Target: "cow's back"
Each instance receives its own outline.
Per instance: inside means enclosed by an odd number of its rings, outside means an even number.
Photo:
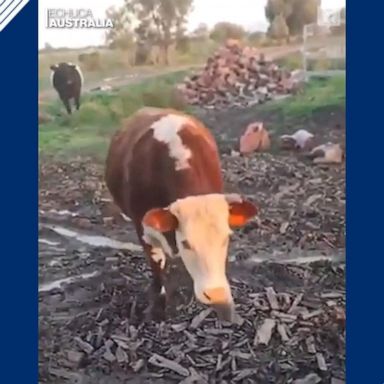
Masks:
[[[117,205],[129,216],[140,221],[147,210],[156,207],[164,207],[177,199],[192,195],[222,192],[222,183],[220,162],[217,147],[214,139],[209,130],[196,120],[189,116],[171,109],[143,108],[130,118],[125,120],[123,129],[116,133],[111,142],[106,163],[106,179],[107,185]],[[153,128],[159,120],[167,116],[180,116],[185,122],[182,129],[177,133],[185,147],[191,155],[186,166],[179,169],[167,143],[155,138]]]
[[[107,157],[106,164],[106,183],[116,203],[124,210],[124,203],[127,199],[124,194],[129,183],[130,170],[132,159],[134,149],[137,143],[151,128],[152,123],[156,121],[159,117],[157,113],[151,114],[146,112],[147,108],[143,108],[131,117],[123,121],[123,128],[116,133],[112,138]]]

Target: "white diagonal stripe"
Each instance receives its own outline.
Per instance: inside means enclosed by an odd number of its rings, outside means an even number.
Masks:
[[[0,5],[0,32],[10,23],[21,10],[29,1],[30,0],[4,0]]]

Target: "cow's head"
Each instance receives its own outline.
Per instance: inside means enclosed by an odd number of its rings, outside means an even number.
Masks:
[[[52,64],[50,67],[50,69],[54,72],[58,70],[60,68],[65,70],[67,68],[76,68],[76,64],[75,64],[68,62],[69,63],[64,63]]]
[[[211,195],[193,196],[178,200],[166,208],[153,209],[147,212],[143,219],[144,234],[147,241],[159,244],[164,244],[163,232],[175,231],[177,246],[179,253],[186,268],[193,280],[195,296],[201,302],[214,307],[220,319],[233,322],[235,313],[233,300],[229,283],[226,276],[226,267],[229,239],[231,228],[241,227],[257,214],[257,208],[250,202],[244,200],[238,195],[209,194]]]
[[[65,84],[69,85],[73,83],[73,77],[72,75],[74,70],[76,70],[76,64],[63,62],[63,63],[54,64],[50,66],[51,72],[52,70],[51,76],[51,80],[52,82],[54,76],[60,84],[64,85]]]

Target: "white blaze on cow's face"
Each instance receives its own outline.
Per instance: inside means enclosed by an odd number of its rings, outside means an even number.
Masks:
[[[148,212],[143,219],[144,233],[145,240],[153,241],[155,246],[162,242],[164,251],[170,251],[162,232],[174,230],[179,254],[193,281],[195,296],[202,303],[211,305],[217,309],[219,316],[225,320],[232,320],[234,313],[234,306],[230,286],[226,274],[226,264],[228,251],[229,237],[231,233],[231,226],[235,227],[243,225],[256,214],[256,209],[251,203],[244,201],[237,195],[208,194],[210,195],[192,196],[178,200],[165,209],[155,209]]]
[[[226,275],[226,263],[229,239],[231,232],[229,225],[229,207],[224,195],[216,194],[201,196],[194,196],[179,200],[172,204],[169,208],[170,212],[177,218],[179,224],[176,230],[176,240],[180,255],[186,268],[193,279],[195,294],[198,300],[206,304],[210,304],[213,299],[211,292],[216,292],[216,296],[221,294],[221,299],[228,303],[233,303],[230,287]]]

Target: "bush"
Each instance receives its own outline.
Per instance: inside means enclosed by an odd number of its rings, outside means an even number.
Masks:
[[[75,127],[80,125],[87,124],[101,124],[104,122],[110,122],[111,118],[111,114],[108,105],[103,105],[103,103],[95,100],[96,101],[87,101],[82,104],[80,110],[73,114],[71,121],[71,125]]]
[[[100,56],[99,52],[93,52],[91,53],[83,53],[78,56],[78,59],[80,63],[82,63],[84,68],[88,71],[96,71],[101,69],[101,63]]]
[[[176,42],[176,51],[182,54],[185,54],[189,52],[191,44],[190,43],[190,38],[187,36],[183,36],[179,38],[178,38]]]
[[[249,44],[253,45],[258,46],[262,44],[265,38],[265,33],[261,32],[253,32],[248,35],[247,40],[249,43]]]
[[[178,110],[184,110],[187,108],[187,104],[185,100],[179,92],[174,88],[160,88],[153,89],[146,91],[142,94],[142,99],[143,105],[152,107],[165,108],[170,108]]]
[[[303,59],[301,54],[297,53],[295,53],[287,56],[281,59],[277,60],[277,63],[281,66],[291,70],[299,69],[303,67]]]
[[[211,39],[217,42],[223,43],[229,39],[233,39],[240,40],[244,38],[246,34],[244,28],[240,25],[235,24],[230,22],[218,22],[213,28],[210,34]]]

